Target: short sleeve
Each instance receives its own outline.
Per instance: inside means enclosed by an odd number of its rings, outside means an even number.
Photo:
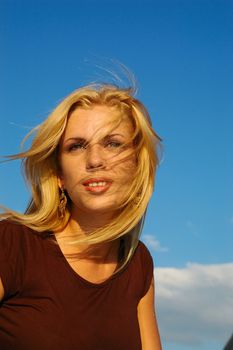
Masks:
[[[21,287],[23,269],[21,255],[21,244],[20,225],[15,224],[8,221],[4,220],[0,222],[0,275],[4,289],[4,299],[6,299],[12,295],[14,295],[20,291],[20,285]]]
[[[146,295],[150,287],[153,275],[154,266],[152,257],[147,247],[140,241],[139,244],[140,253],[140,257],[142,273],[142,281],[143,281],[141,298]]]

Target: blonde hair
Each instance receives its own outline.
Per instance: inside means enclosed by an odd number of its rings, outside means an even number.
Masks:
[[[128,196],[117,216],[108,224],[100,229],[96,229],[84,239],[78,239],[74,243],[82,241],[91,245],[114,240],[124,236],[128,242],[128,249],[124,261],[124,265],[131,258],[139,239],[148,203],[153,191],[156,168],[159,162],[158,149],[161,140],[152,128],[150,118],[146,109],[140,101],[134,97],[132,89],[122,89],[114,85],[103,84],[83,86],[73,92],[60,103],[43,123],[36,127],[27,135],[26,139],[35,133],[30,149],[15,155],[9,156],[10,159],[22,159],[26,179],[31,189],[32,198],[25,213],[23,214],[8,209],[0,216],[25,225],[38,232],[51,231],[55,233],[66,226],[70,217],[70,205],[66,207],[65,215],[61,218],[58,214],[60,191],[58,185],[58,149],[60,140],[64,133],[70,115],[73,110],[79,107],[89,109],[96,105],[115,107],[128,116],[132,121],[134,128],[133,140],[135,145],[137,157],[137,167],[135,177],[129,191]]]

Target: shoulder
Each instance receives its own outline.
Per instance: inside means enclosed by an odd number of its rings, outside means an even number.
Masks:
[[[153,263],[153,259],[150,253],[148,248],[146,246],[142,241],[139,241],[131,261],[129,265],[129,270],[130,268],[131,272],[135,280],[135,276],[137,276],[137,280],[138,286],[140,290],[140,298],[142,298],[147,292],[151,284],[151,283],[153,276],[153,267],[154,267]]]
[[[146,245],[140,240],[139,240],[137,248],[142,252],[142,254],[150,255],[151,256],[150,252]]]
[[[27,227],[25,226],[9,220],[1,220],[0,223],[0,238],[2,239],[6,238],[10,239],[10,238],[14,237],[14,238],[18,236],[29,232],[30,231],[32,231]]]
[[[141,241],[139,240],[137,247],[134,254],[136,258],[137,258],[145,265],[146,263],[150,265],[153,264],[153,259],[149,250],[145,244]]]
[[[2,296],[4,291],[5,298],[17,292],[20,284],[21,286],[22,278],[23,262],[23,258],[25,254],[25,251],[23,239],[25,228],[21,225],[12,222],[8,220],[2,220],[0,223],[0,272],[2,292]]]
[[[11,234],[17,233],[24,234],[33,233],[31,234],[38,235],[39,237],[39,232],[37,232],[33,230],[25,225],[18,223],[9,219],[3,219],[5,220],[0,220],[0,234],[2,234],[6,233],[10,235]]]
[[[12,239],[15,235],[15,233],[18,233],[23,231],[23,226],[15,223],[9,220],[1,220],[0,223],[0,237],[1,241],[7,239],[7,240]]]
[[[0,248],[1,246],[0,252],[0,256],[4,255],[5,256],[6,256],[11,253],[15,250],[15,254],[19,250],[20,246],[23,241],[23,237],[24,237],[26,232],[28,231],[27,228],[22,225],[20,225],[9,220],[3,220],[1,221],[0,222]]]
[[[12,250],[16,249],[16,252],[20,246],[24,246],[25,247],[33,242],[38,241],[39,233],[36,232],[24,225],[14,222],[10,220],[1,220],[0,223],[0,246],[5,249],[4,250],[7,255],[7,250]]]
[[[40,235],[26,226],[7,220],[2,220],[0,223],[0,276],[4,290],[4,294],[6,298],[14,294],[19,292],[22,288],[26,276],[32,263],[38,256],[41,257],[41,242]]]
[[[18,230],[22,230],[27,227],[23,225],[22,225],[8,219],[3,219],[5,220],[0,220],[0,233],[3,232],[7,231],[10,232]]]

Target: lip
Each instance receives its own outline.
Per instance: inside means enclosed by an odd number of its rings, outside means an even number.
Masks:
[[[102,193],[108,190],[110,186],[111,186],[113,181],[109,179],[105,178],[91,178],[86,180],[82,183],[86,191],[88,191],[94,193]],[[91,183],[97,183],[100,182],[104,183],[106,184],[99,186],[90,186]]]

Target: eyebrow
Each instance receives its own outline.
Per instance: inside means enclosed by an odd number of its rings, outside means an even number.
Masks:
[[[70,141],[81,142],[85,142],[87,141],[83,138],[79,137],[72,137],[70,138],[69,138],[65,140],[64,141],[65,144]]]

